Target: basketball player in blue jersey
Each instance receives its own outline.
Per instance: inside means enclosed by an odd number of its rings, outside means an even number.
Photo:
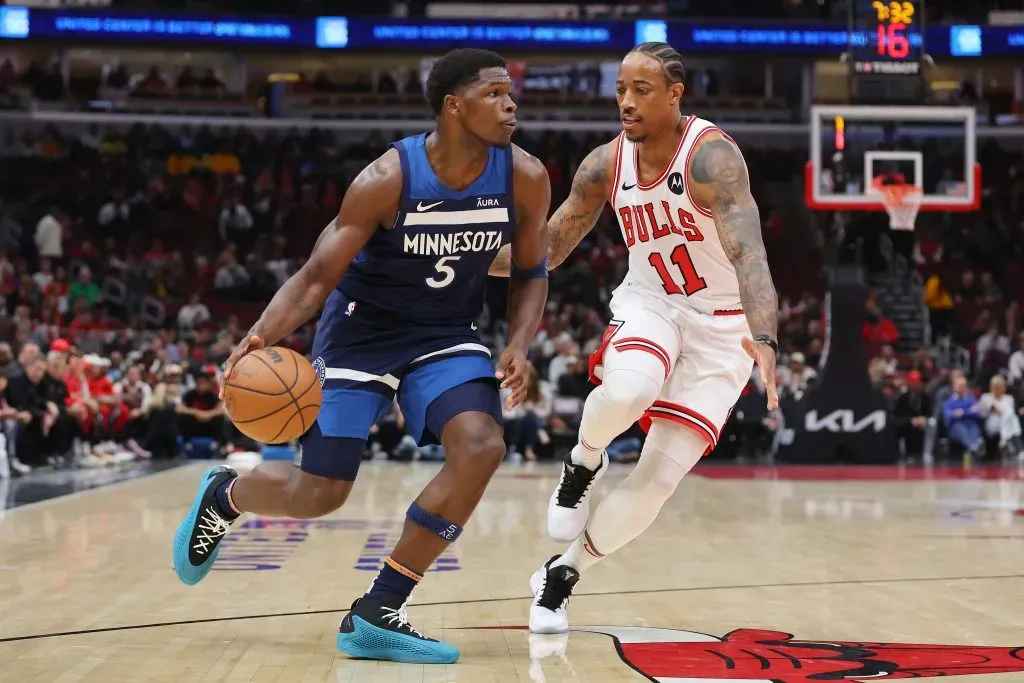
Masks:
[[[547,218],[551,187],[543,164],[509,142],[516,126],[510,79],[501,56],[484,50],[458,49],[438,59],[429,76],[426,95],[438,121],[434,132],[400,140],[359,174],[345,194],[338,217],[323,230],[306,264],[284,284],[226,364],[225,378],[245,353],[278,342],[324,307],[314,343],[314,363],[325,392],[319,418],[302,439],[302,466],[270,461],[241,476],[221,465],[205,472],[191,509],[175,536],[174,557],[177,576],[188,585],[203,580],[216,558],[220,541],[241,513],[307,519],[330,514],[345,503],[355,479],[369,431],[397,397],[411,433],[422,444],[441,442],[447,458],[443,467],[408,509],[402,537],[366,594],[355,601],[339,628],[337,648],[354,657],[417,663],[450,663],[458,660],[458,649],[420,634],[408,624],[404,605],[429,566],[461,533],[505,453],[499,387],[510,388],[509,408],[525,398],[526,351],[541,320],[547,296]],[[510,242],[513,265],[509,291],[509,341],[495,368],[475,329],[482,309],[487,270],[501,246]]]

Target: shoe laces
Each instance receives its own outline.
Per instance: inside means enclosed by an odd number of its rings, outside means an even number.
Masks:
[[[562,608],[571,596],[578,574],[570,568],[554,568],[548,570],[537,605],[553,612]]]
[[[390,608],[382,605],[380,608],[382,613],[382,620],[386,623],[395,627],[398,629],[410,632],[419,638],[426,639],[426,637],[415,629],[409,624],[406,609],[406,603],[404,603],[398,608]]]
[[[223,519],[212,506],[204,509],[197,526],[197,532],[193,549],[200,555],[205,555],[231,528],[230,523]]]
[[[557,503],[559,507],[572,508],[577,508],[594,481],[597,470],[591,470],[581,465],[564,464],[557,496]]]

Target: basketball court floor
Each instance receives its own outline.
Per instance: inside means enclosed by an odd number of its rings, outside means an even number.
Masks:
[[[439,559],[415,594],[409,610],[414,626],[461,647],[463,658],[457,665],[426,667],[349,660],[333,648],[337,624],[352,599],[362,593],[399,534],[405,508],[437,466],[369,463],[348,506],[330,518],[304,523],[247,518],[237,525],[223,549],[218,570],[196,588],[179,584],[171,568],[170,538],[189,503],[202,465],[191,465],[0,513],[0,681],[71,683],[218,681],[373,683],[639,682],[692,683],[712,681],[798,683],[952,677],[959,683],[999,683],[1024,680],[1024,529],[1019,471],[992,471],[809,468],[771,469],[707,466],[686,481],[647,535],[584,576],[569,607],[575,630],[566,637],[527,634],[528,576],[560,547],[545,537],[545,505],[557,473],[553,466],[502,469],[460,542]],[[604,485],[626,476],[624,468],[612,471]]]

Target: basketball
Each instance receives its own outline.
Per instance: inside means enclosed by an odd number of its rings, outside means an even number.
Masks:
[[[257,350],[243,356],[235,366],[232,376],[224,382],[224,407],[232,421],[243,434],[261,443],[274,444],[290,441],[302,435],[311,427],[319,412],[322,396],[320,381],[314,368],[304,357],[289,349],[280,346]]]

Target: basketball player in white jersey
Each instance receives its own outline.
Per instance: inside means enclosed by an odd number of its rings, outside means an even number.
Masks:
[[[530,579],[535,598],[530,613],[530,630],[536,633],[568,632],[567,601],[581,573],[641,534],[653,521],[686,473],[717,444],[718,437],[756,362],[766,391],[769,410],[776,408],[775,371],[778,303],[761,235],[761,224],[742,154],[730,138],[710,122],[680,113],[685,73],[681,55],[666,43],[643,43],[625,56],[617,78],[617,99],[624,131],[614,140],[592,151],[577,170],[570,195],[549,221],[549,266],[558,266],[594,226],[607,200],[615,210],[629,253],[629,271],[611,299],[612,320],[599,350],[591,357],[592,379],[599,384],[586,401],[578,440],[549,504],[548,529],[553,539],[573,542],[565,553],[552,559]],[[636,421],[650,428],[635,470],[590,513],[589,499],[594,484],[607,470],[607,445]],[[492,275],[508,275],[507,253],[500,253],[490,271]]]

